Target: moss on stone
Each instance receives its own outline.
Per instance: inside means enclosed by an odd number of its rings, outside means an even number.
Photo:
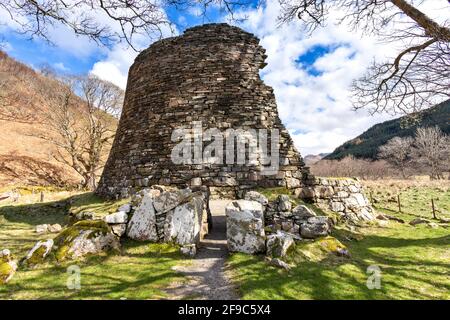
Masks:
[[[86,238],[87,239],[91,239],[96,237],[100,235],[105,235],[108,233],[112,233],[110,226],[102,220],[82,220],[69,227],[65,229],[54,239],[55,251],[54,255],[56,260],[59,262],[71,258],[69,254],[72,242],[84,231],[90,231]]]
[[[29,258],[25,260],[25,261],[28,266],[32,266],[40,264],[44,262],[47,249],[44,245],[42,245],[36,249]]]
[[[105,234],[112,231],[107,223],[102,220],[82,220],[63,230],[54,240],[55,245],[60,246],[65,243],[70,242],[78,236],[79,236],[80,232],[84,230],[90,230],[95,231],[92,233],[99,234],[97,233]]]
[[[10,274],[15,272],[15,271],[11,265],[7,262],[0,262],[0,282],[2,283],[6,283],[7,279],[12,275]]]
[[[319,244],[328,252],[332,253],[336,253],[340,250],[342,250],[346,249],[345,245],[343,245],[340,241],[333,237],[329,236],[317,240],[318,244]]]
[[[295,248],[289,251],[287,255],[287,262],[298,264],[304,261],[311,261],[318,262],[331,257],[335,257],[339,254],[340,250],[346,250],[346,246],[341,243],[340,241],[333,237],[327,236],[328,237],[319,238],[314,241],[308,242],[302,242],[296,243]]]

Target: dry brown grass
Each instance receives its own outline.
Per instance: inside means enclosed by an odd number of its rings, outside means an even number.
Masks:
[[[38,137],[39,136],[55,136],[49,126],[45,124],[44,113],[48,111],[46,91],[42,89],[55,90],[61,87],[61,83],[49,76],[44,75],[9,57],[4,53],[0,51],[0,179],[0,187],[19,185],[74,185],[80,183],[81,177],[72,168],[57,161],[52,156],[56,151],[55,145]],[[106,146],[104,155],[105,161],[109,151],[109,146]],[[115,121],[112,126],[116,125]]]

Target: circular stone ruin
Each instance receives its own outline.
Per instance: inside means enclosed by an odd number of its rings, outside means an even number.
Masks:
[[[238,28],[224,24],[208,24],[186,30],[183,35],[166,39],[156,42],[138,55],[129,71],[124,107],[114,142],[97,190],[98,194],[111,198],[125,197],[141,188],[157,184],[181,187],[191,186],[208,186],[213,196],[225,194],[234,198],[241,190],[262,187],[282,186],[293,189],[301,187],[303,179],[308,173],[303,161],[279,117],[273,89],[262,82],[258,71],[265,66],[266,52],[259,44],[259,38]],[[212,128],[226,134],[227,129],[242,130],[267,129],[270,138],[272,129],[278,130],[279,159],[274,172],[267,175],[266,165],[260,157],[254,162],[240,163],[226,159],[219,163],[213,163],[205,158],[187,163],[175,163],[171,157],[172,152],[179,142],[173,139],[173,131],[181,127],[192,128],[190,132],[196,137],[195,128],[201,128],[203,133]],[[202,152],[215,139],[206,142],[204,134],[200,147]],[[225,138],[221,145],[225,155],[227,151]],[[269,140],[267,147],[270,153],[272,147]],[[196,152],[194,147],[191,154]]]

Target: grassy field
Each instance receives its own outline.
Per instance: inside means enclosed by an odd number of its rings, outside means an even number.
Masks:
[[[363,239],[358,240],[352,239],[350,231],[343,229],[335,231],[333,235],[345,245],[351,254],[351,258],[345,258],[332,255],[324,255],[317,261],[309,261],[305,258],[288,272],[268,265],[262,257],[234,253],[229,259],[229,265],[235,280],[239,285],[243,299],[450,299],[450,230],[443,226],[433,229],[425,224],[414,226],[391,221],[384,227],[372,225],[357,228],[356,232],[363,235]],[[431,218],[430,198],[435,198],[440,211],[438,217],[447,216],[450,205],[450,182],[421,183],[398,181],[390,181],[388,185],[383,182],[369,182],[368,186],[378,200],[376,210],[404,219],[407,223],[418,216]],[[381,271],[381,289],[368,289],[366,282],[371,273],[367,273],[368,266],[378,266]],[[392,204],[392,197],[396,197],[399,192],[401,194],[403,214],[396,212],[396,203]],[[296,257],[300,248],[291,255]]]
[[[389,221],[388,226],[370,225],[358,227],[354,230],[340,227],[332,234],[348,248],[352,258],[345,258],[323,253],[315,255],[315,259],[306,259],[300,253],[311,244],[298,245],[288,261],[295,265],[289,272],[268,265],[263,256],[232,254],[228,261],[229,274],[238,286],[243,299],[450,299],[450,230],[442,225],[435,229],[425,224],[415,226]],[[21,269],[7,285],[0,285],[0,299],[151,299],[170,298],[164,290],[173,284],[186,281],[184,277],[172,268],[190,262],[178,254],[178,248],[167,245],[143,243],[123,240],[121,253],[89,258],[83,261],[59,265],[48,263],[33,269]],[[34,232],[35,225],[45,223],[67,223],[68,212],[91,211],[100,215],[115,211],[125,200],[117,202],[106,202],[90,193],[52,189],[40,189],[35,193],[26,188],[20,190],[21,196],[17,204],[4,201],[0,204],[0,248],[9,248],[17,259],[23,257],[37,240],[49,238],[54,235],[39,235]],[[364,182],[376,201],[376,210],[404,219],[407,223],[418,216],[431,219],[430,198],[435,199],[439,217],[449,217],[450,199],[450,182],[428,182],[382,181],[384,182]],[[366,285],[368,266],[378,266],[381,271],[381,289],[369,290]],[[69,290],[66,285],[69,278],[67,268],[72,265],[79,265],[81,273],[81,290]],[[402,213],[397,212],[397,204],[393,202],[398,193],[401,197]],[[286,190],[280,189],[270,191],[269,197],[273,198]],[[45,192],[45,203],[38,203],[40,190]]]
[[[57,265],[51,262],[41,265],[35,269],[20,269],[7,285],[0,285],[0,299],[156,299],[167,298],[165,290],[171,283],[184,281],[183,277],[171,268],[175,266],[184,264],[188,261],[180,255],[178,248],[169,245],[144,243],[127,240],[122,242],[122,252],[119,254],[91,257],[83,261]],[[63,225],[67,222],[67,212],[91,211],[100,214],[114,211],[122,202],[105,202],[90,193],[63,192],[45,192],[45,198],[53,201],[42,203],[29,204],[37,195],[24,193],[18,204],[5,204],[0,207],[0,248],[9,248],[16,258],[21,258],[31,249],[37,240],[50,238],[55,235],[37,235],[34,230],[36,225],[46,223],[59,223]],[[68,266],[79,266],[81,274],[81,290],[69,290],[66,283],[72,274],[68,274]],[[73,199],[71,204],[66,199]]]

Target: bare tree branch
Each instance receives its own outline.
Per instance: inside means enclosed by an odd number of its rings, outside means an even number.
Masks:
[[[365,75],[355,81],[352,87],[354,96],[353,105],[355,109],[368,108],[371,112],[410,113],[426,108],[436,103],[450,98],[450,32],[448,19],[442,25],[433,20],[422,12],[414,4],[418,1],[392,0],[279,0],[282,8],[282,13],[279,19],[281,23],[286,23],[296,18],[300,19],[304,24],[306,30],[312,32],[318,27],[324,25],[332,8],[345,10],[345,14],[340,18],[340,23],[347,22],[351,28],[379,36],[387,43],[399,44],[405,47],[390,61],[374,62]]]

